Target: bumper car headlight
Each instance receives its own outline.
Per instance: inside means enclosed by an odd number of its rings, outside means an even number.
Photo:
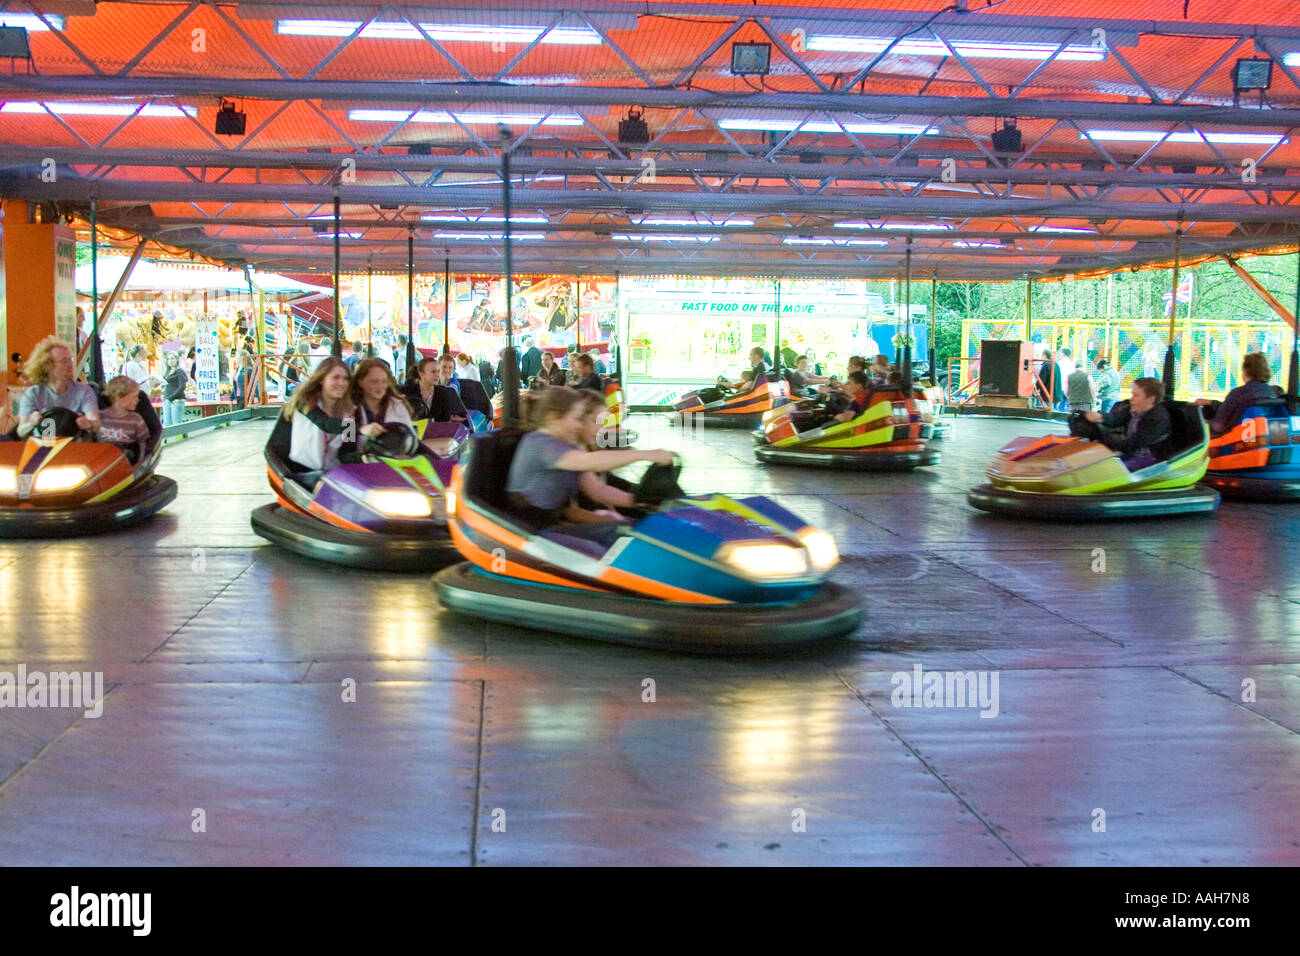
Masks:
[[[448,516],[452,516],[456,513],[457,501],[457,495],[455,491],[449,489],[444,493],[445,512]]]
[[[720,553],[719,558],[748,577],[755,578],[777,578],[801,576],[808,572],[808,563],[804,550],[783,544],[765,543],[729,545]]]
[[[45,492],[66,491],[77,487],[89,479],[90,473],[88,469],[83,466],[68,466],[50,467],[37,473],[32,489],[37,492]]]
[[[16,471],[14,468],[0,468],[0,493],[13,493],[17,490]]]
[[[414,490],[377,490],[368,492],[366,497],[369,505],[382,514],[392,517],[406,517],[415,518],[428,517],[433,513],[430,499],[422,493]]]
[[[813,568],[818,571],[826,571],[833,567],[839,560],[838,550],[833,538],[829,533],[819,530],[808,530],[797,535],[798,539],[803,545],[807,551]]]

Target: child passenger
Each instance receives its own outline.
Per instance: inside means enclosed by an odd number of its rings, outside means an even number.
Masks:
[[[622,521],[577,506],[578,492],[597,475],[641,460],[669,466],[675,458],[669,450],[585,450],[581,445],[589,436],[589,420],[597,404],[604,405],[590,392],[560,387],[548,388],[541,398],[537,429],[522,437],[509,470],[506,488],[512,512],[537,527],[597,542],[607,547],[614,545]],[[597,492],[597,501],[605,497]]]
[[[143,458],[151,434],[143,418],[135,411],[141,389],[135,380],[125,375],[119,375],[106,382],[104,393],[111,403],[109,407],[100,411],[99,441],[113,444],[120,448],[133,465]]]

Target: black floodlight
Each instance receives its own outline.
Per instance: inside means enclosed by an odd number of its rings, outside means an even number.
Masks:
[[[992,135],[992,145],[995,153],[1018,153],[1022,151],[1022,136],[1017,127],[1017,120],[1013,118],[1006,118],[1003,127],[994,131]]]
[[[1239,58],[1236,62],[1233,71],[1234,92],[1260,91],[1270,89],[1273,63],[1271,58]]]
[[[0,57],[7,58],[31,60],[28,30],[25,27],[0,27]]]
[[[216,115],[215,130],[216,135],[239,136],[245,135],[247,119],[247,113],[237,111],[234,101],[223,99]]]
[[[770,71],[771,43],[762,43],[734,42],[731,49],[731,73],[736,76],[751,75],[767,75]]]
[[[626,119],[620,121],[618,128],[618,141],[620,145],[643,145],[649,143],[651,138],[649,129],[643,118],[643,110],[637,107],[633,107],[628,110]]]

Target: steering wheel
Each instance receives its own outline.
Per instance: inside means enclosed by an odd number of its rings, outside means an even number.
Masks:
[[[663,501],[682,497],[684,493],[678,482],[682,467],[680,458],[675,457],[672,465],[651,464],[642,477],[634,492],[635,500],[653,505],[660,505]]]
[[[419,437],[412,427],[400,422],[395,422],[384,425],[385,430],[381,435],[373,437],[366,436],[362,446],[362,453],[382,457],[404,459],[414,457],[419,454],[421,443]]]
[[[90,441],[94,439],[93,432],[79,429],[76,422],[79,413],[64,407],[51,407],[42,411],[39,418],[30,435],[48,440],[58,438],[73,438],[83,441]]]
[[[1068,420],[1069,432],[1071,436],[1096,441],[1100,440],[1101,434],[1100,425],[1088,421],[1084,412],[1078,411],[1071,413]]]

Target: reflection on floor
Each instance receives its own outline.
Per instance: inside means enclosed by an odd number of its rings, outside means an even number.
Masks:
[[[425,575],[390,576],[318,566],[276,551],[249,531],[248,512],[270,499],[260,453],[271,423],[248,423],[169,445],[162,470],[180,483],[180,498],[152,524],[116,536],[44,542],[0,542],[0,671],[103,671],[106,695],[98,719],[71,708],[0,709],[0,858],[8,863],[129,864],[1300,864],[1300,537],[1300,507],[1226,504],[1216,516],[1114,525],[1023,523],[976,514],[963,499],[1002,440],[1059,426],[988,420],[959,420],[938,468],[906,475],[867,475],[757,466],[748,434],[670,429],[662,416],[636,416],[643,446],[666,444],[685,453],[687,489],[771,494],[836,535],[845,559],[835,576],[860,591],[867,617],[852,639],[802,659],[720,661],[638,652],[460,619],[440,611]]]

